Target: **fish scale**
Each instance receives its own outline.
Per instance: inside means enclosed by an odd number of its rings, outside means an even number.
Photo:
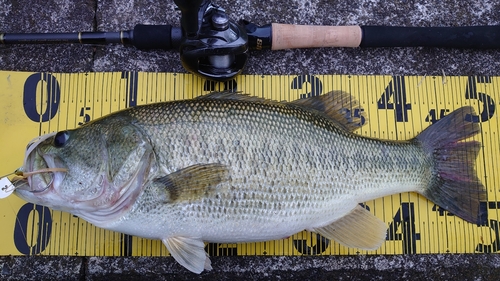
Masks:
[[[475,159],[480,147],[478,142],[460,142],[479,132],[479,125],[466,121],[465,115],[474,113],[472,107],[461,107],[410,141],[385,141],[357,136],[351,132],[362,125],[359,116],[352,115],[358,102],[345,92],[333,92],[328,94],[291,102],[276,102],[233,93],[215,93],[196,99],[139,106],[120,111],[96,120],[76,129],[41,138],[33,144],[37,149],[30,149],[25,166],[33,169],[64,168],[69,173],[53,172],[62,181],[49,184],[50,177],[34,177],[29,187],[22,182],[16,192],[27,200],[70,212],[101,227],[146,238],[161,239],[174,258],[189,270],[198,273],[211,267],[205,252],[203,241],[227,243],[261,241],[284,238],[305,229],[316,232],[349,247],[376,249],[385,241],[387,225],[358,204],[391,194],[413,191],[424,195],[434,202],[471,222],[478,218],[480,200],[484,200],[485,192],[468,160]],[[39,191],[36,186],[48,186]],[[88,152],[101,150],[103,154]],[[85,171],[82,175],[72,171]]]
[[[431,169],[416,155],[422,150],[415,146],[413,158],[408,151],[410,144],[392,143],[390,147],[391,151],[384,156],[377,152],[389,146],[387,142],[368,140],[341,131],[325,118],[314,117],[309,111],[292,106],[257,104],[241,101],[209,100],[192,100],[172,103],[168,106],[158,105],[161,109],[152,107],[137,107],[126,112],[134,119],[134,124],[143,130],[153,140],[169,139],[169,142],[154,142],[163,171],[167,174],[198,163],[221,163],[231,168],[231,179],[213,188],[222,192],[196,202],[184,202],[174,207],[158,202],[158,232],[155,237],[169,233],[178,233],[187,217],[194,216],[197,205],[202,207],[199,212],[211,214],[208,221],[203,219],[189,219],[191,226],[196,228],[211,227],[198,235],[204,240],[212,242],[233,242],[254,241],[283,238],[306,228],[320,227],[333,221],[349,212],[355,204],[380,197],[393,191],[386,188],[391,186],[399,191],[414,191],[428,184],[427,178],[422,177],[422,171]],[[233,223],[240,220],[245,224],[257,220],[262,224],[257,231],[244,235],[248,230],[240,230]],[[140,209],[140,204],[150,204],[146,197],[155,197],[155,192],[148,193],[147,186],[145,192],[135,205]],[[295,222],[280,229],[275,226],[287,222],[291,216]],[[135,216],[131,211],[129,220],[142,220],[141,216]],[[236,231],[242,232],[235,239],[231,235]],[[184,214],[178,210],[190,208],[190,212]],[[409,179],[405,187],[400,178]],[[347,208],[341,207],[345,201],[349,202]],[[281,207],[276,209],[274,202],[279,202]],[[239,204],[228,204],[228,199]],[[373,162],[372,168],[366,167]]]

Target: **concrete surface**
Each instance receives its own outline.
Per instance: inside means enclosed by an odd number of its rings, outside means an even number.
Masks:
[[[246,279],[300,280],[305,279],[330,280],[388,279],[427,280],[497,280],[500,275],[500,257],[493,255],[433,255],[326,257],[212,257],[214,271],[197,276],[187,272],[170,258],[56,257],[0,257],[0,280],[134,280],[141,279],[158,280],[185,279],[230,280],[235,278]],[[299,24],[348,25],[352,24],[369,25],[455,26],[468,25],[500,25],[500,2],[496,0],[356,0],[342,1],[320,0],[269,0],[265,1],[247,0],[214,0],[235,19],[246,19],[258,24],[273,22]],[[311,74],[322,73],[341,74],[440,75],[443,71],[448,75],[500,75],[500,50],[477,51],[416,48],[346,49],[334,49],[294,50],[253,52],[243,73],[264,74]],[[49,0],[43,1],[21,0],[0,0],[0,31],[5,32],[38,32],[115,31],[132,29],[136,23],[179,25],[179,13],[174,10],[173,0]],[[163,51],[141,51],[118,45],[106,46],[59,45],[49,46],[0,46],[0,70],[71,72],[100,71],[139,71],[184,72],[176,53]]]
[[[127,257],[89,257],[85,258],[36,256],[26,257],[0,257],[1,280],[99,280],[107,281],[122,280],[292,280],[461,280],[497,280],[500,273],[500,255],[493,254],[475,255],[447,255],[354,256],[292,257],[211,257],[214,270],[198,275],[187,271],[169,258]]]

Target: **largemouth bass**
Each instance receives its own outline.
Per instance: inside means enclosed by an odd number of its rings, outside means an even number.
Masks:
[[[476,223],[480,214],[479,202],[487,197],[473,167],[481,144],[476,141],[462,141],[480,132],[479,125],[465,120],[466,114],[474,114],[473,107],[463,107],[451,113],[410,141],[387,141],[359,136],[351,132],[362,125],[364,117],[353,113],[358,106],[354,98],[343,92],[332,93],[291,102],[278,102],[232,93],[214,93],[191,100],[176,101],[133,107],[109,115],[72,130],[61,131],[36,138],[28,146],[22,170],[29,175],[16,183],[16,193],[27,201],[71,213],[100,227],[146,238],[161,239],[173,257],[183,266],[196,274],[212,267],[204,248],[204,242],[231,243],[261,241],[284,238],[306,229],[350,247],[375,250],[385,241],[387,225],[358,204],[384,196],[404,192],[417,192],[467,221]]]

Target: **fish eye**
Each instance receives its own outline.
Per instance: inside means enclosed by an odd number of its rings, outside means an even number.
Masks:
[[[69,135],[68,131],[63,131],[59,132],[55,135],[53,145],[54,143],[54,146],[59,148],[64,146],[67,142],[69,139]]]

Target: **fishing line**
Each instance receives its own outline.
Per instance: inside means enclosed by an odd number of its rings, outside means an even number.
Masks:
[[[12,193],[15,189],[28,184],[26,178],[33,175],[38,174],[49,172],[49,173],[58,172],[67,172],[68,169],[62,168],[45,168],[34,171],[28,172],[24,172],[20,170],[17,170],[11,173],[5,175],[0,178],[6,178],[11,175],[16,175],[9,183],[1,187],[2,191],[8,194]],[[27,235],[20,220],[16,211],[10,201],[9,202],[10,208],[14,215],[16,221],[23,236],[26,241],[28,240]],[[52,177],[52,180],[47,184],[47,188],[43,189],[42,191],[46,190],[52,183],[54,177]],[[19,183],[20,181],[24,181],[20,184]],[[35,225],[32,225],[33,230]],[[34,193],[37,191],[33,191]]]
[[[12,183],[9,179],[9,184],[6,184],[0,188],[3,192],[7,194],[7,198],[16,188],[20,187],[15,185],[21,180],[24,180],[24,178],[18,176],[18,172],[17,170],[14,172],[12,172],[1,177],[0,178],[0,179],[4,180],[2,179],[6,178],[11,175],[15,175],[17,176],[13,178]],[[24,239],[27,239],[27,236],[23,229],[22,225],[17,215],[17,213],[11,202],[7,200],[11,210],[14,215],[16,222],[19,226]]]
[[[0,177],[0,179],[2,183],[3,186],[0,186],[0,190],[7,194],[7,195],[13,192],[16,188],[16,187],[7,177],[11,175],[16,174],[17,171],[10,173]],[[3,194],[1,198],[5,198]],[[14,178],[15,180],[15,177]]]
[[[4,178],[17,173],[17,170],[15,171],[2,176],[0,176],[0,178]]]
[[[27,234],[25,233],[20,220],[19,219],[17,213],[15,209],[10,201],[8,201],[9,203],[9,205],[15,217],[16,222],[19,226],[19,230],[20,229],[24,239],[27,241]]]

